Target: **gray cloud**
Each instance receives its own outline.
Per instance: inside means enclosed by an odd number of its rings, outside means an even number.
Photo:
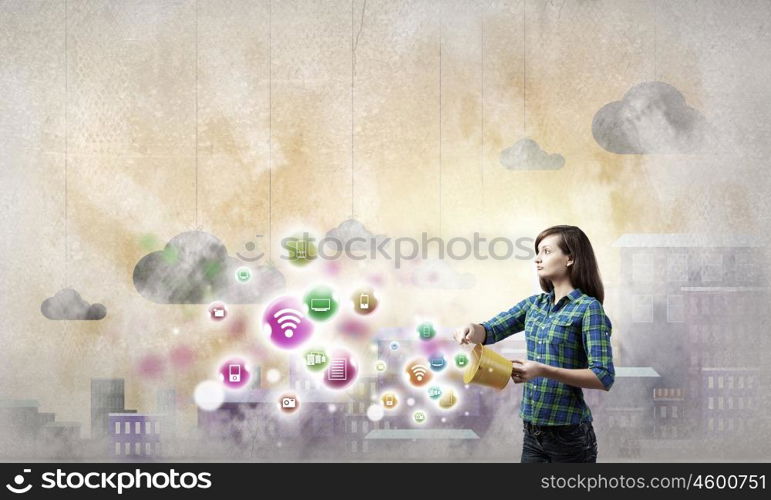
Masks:
[[[80,294],[75,290],[71,288],[65,288],[56,293],[53,297],[48,298],[41,303],[41,313],[47,318],[53,320],[102,320],[106,315],[106,307],[102,304],[90,304],[81,298]]]
[[[528,138],[525,138],[520,140],[512,146],[502,151],[500,157],[500,162],[505,168],[513,170],[552,170],[562,168],[565,162],[564,157],[559,154],[548,154],[534,141]]]
[[[171,239],[163,250],[154,252],[145,256],[136,264],[133,274],[133,280],[135,287],[140,294],[153,302],[176,304],[188,303],[195,304],[208,303],[215,300],[236,304],[241,303],[256,303],[264,301],[271,294],[283,289],[285,285],[285,278],[277,269],[267,266],[254,267],[246,266],[236,258],[230,257],[224,244],[217,237],[202,231],[189,231],[180,234]],[[245,283],[238,282],[234,276],[238,267],[250,267],[253,274],[251,280]]]
[[[326,233],[326,237],[340,241],[343,246],[349,241],[355,238],[363,238],[366,242],[358,240],[350,244],[350,248],[357,251],[366,250],[371,248],[371,239],[375,240],[377,246],[387,237],[384,235],[376,235],[367,230],[362,223],[354,219],[348,219],[343,222],[333,229]],[[390,247],[390,242],[384,246]]]
[[[697,151],[702,145],[707,128],[706,121],[699,111],[688,106],[683,95],[674,87],[665,82],[643,82],[630,89],[623,97],[621,101],[615,101],[605,105],[595,114],[592,125],[592,133],[597,143],[606,150],[613,153],[624,154],[683,153]]]

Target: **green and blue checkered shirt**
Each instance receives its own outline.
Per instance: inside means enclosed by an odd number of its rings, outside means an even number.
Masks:
[[[613,384],[615,375],[610,338],[612,325],[599,301],[576,288],[554,305],[554,291],[534,295],[523,300],[511,308],[482,323],[487,334],[483,344],[492,344],[524,330],[527,347],[527,359],[549,365],[570,369],[590,368],[608,391]],[[582,389],[544,377],[537,377],[525,382],[519,416],[525,421],[539,425],[567,425],[593,421],[591,411],[585,402]]]

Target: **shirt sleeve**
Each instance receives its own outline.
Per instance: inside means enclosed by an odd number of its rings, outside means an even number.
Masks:
[[[502,340],[525,329],[524,328],[526,315],[536,296],[531,296],[521,301],[508,310],[502,312],[490,319],[481,323],[485,330],[486,334],[485,339],[481,344],[491,344]]]
[[[595,300],[587,308],[582,319],[582,336],[589,367],[602,383],[606,391],[610,389],[615,379],[615,371],[612,358],[612,349],[610,339],[612,328],[612,323],[606,315],[600,302]]]

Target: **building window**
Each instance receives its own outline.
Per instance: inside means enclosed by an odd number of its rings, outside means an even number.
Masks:
[[[141,434],[142,432],[141,427],[141,423],[140,421],[136,421],[135,424],[135,434]]]
[[[660,409],[660,414],[662,418],[666,418],[667,416],[666,406],[661,406]]]
[[[671,282],[683,282],[688,281],[687,262],[687,254],[683,253],[675,253],[669,255],[667,261],[667,280]]]
[[[160,442],[156,442],[155,445],[155,453],[158,457],[160,455],[161,451],[161,444]]]
[[[702,254],[702,263],[701,267],[702,271],[702,281],[709,282],[713,282],[722,281],[723,277],[723,256],[719,254]]]
[[[671,408],[672,412],[672,418],[678,418],[678,410],[677,406],[674,406]]]
[[[651,295],[635,295],[633,299],[633,322],[638,323],[651,323],[653,320],[653,303]]]
[[[115,430],[115,434],[120,434],[120,423],[119,421],[115,421],[114,426]]]
[[[708,379],[708,388],[712,389],[713,387],[714,389],[714,378],[713,376],[709,376]]]
[[[633,255],[632,274],[632,279],[633,283],[652,283],[654,276],[654,257],[652,253],[636,253]]]
[[[146,421],[145,424],[145,434],[150,434],[151,432],[151,423],[150,421]]]
[[[145,454],[148,456],[152,455],[152,447],[151,449],[152,444],[150,442],[146,442],[148,443],[145,443]]]
[[[125,442],[124,445],[124,455],[129,456],[131,453],[131,443],[129,442]]]
[[[667,321],[680,323],[684,321],[684,306],[683,295],[667,295]]]
[[[351,433],[356,433],[357,431],[357,422],[354,420],[352,420],[351,423]]]
[[[124,433],[127,434],[131,434],[131,427],[130,422],[126,421],[124,425]]]
[[[754,261],[753,257],[749,254],[736,254],[736,264],[734,276],[735,279],[740,282],[752,282],[755,275],[756,277]]]
[[[121,453],[121,444],[120,442],[116,442],[115,445],[115,455],[119,456]]]
[[[161,426],[160,421],[155,421],[155,432],[156,434],[160,434],[160,428]]]
[[[141,444],[140,442],[136,442],[135,445],[135,454],[139,456],[141,456],[142,452],[141,451]]]

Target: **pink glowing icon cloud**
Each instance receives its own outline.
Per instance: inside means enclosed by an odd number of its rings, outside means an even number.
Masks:
[[[268,305],[263,314],[263,322],[272,342],[278,347],[284,349],[294,349],[309,339],[313,331],[313,324],[305,313],[305,306],[299,299],[289,296],[283,296],[273,301]]]

